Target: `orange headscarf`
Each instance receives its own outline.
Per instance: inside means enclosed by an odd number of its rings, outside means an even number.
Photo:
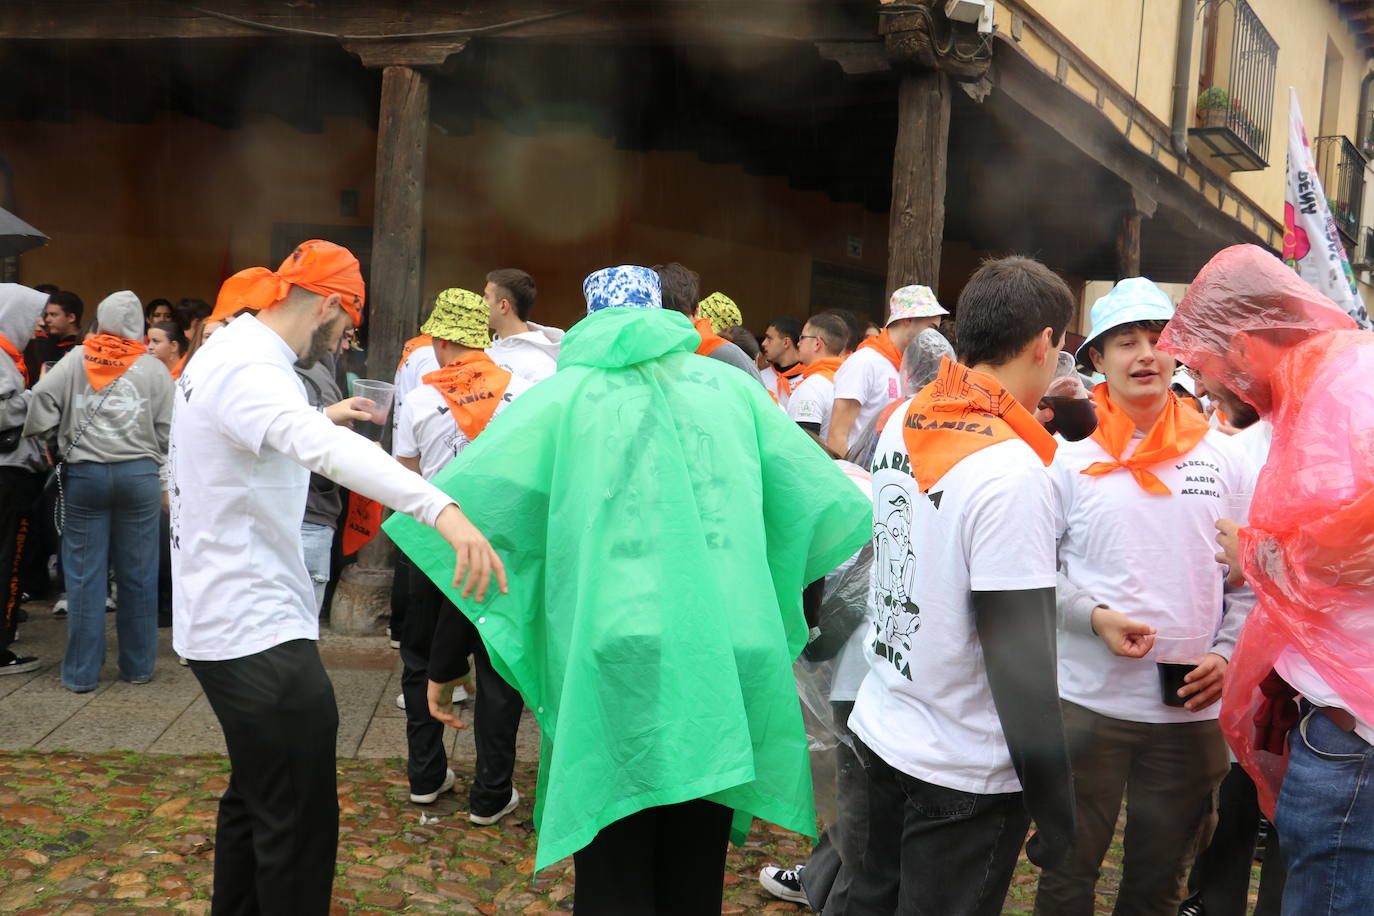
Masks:
[[[905,415],[903,437],[910,459],[911,472],[922,492],[927,491],[961,460],[982,449],[1009,439],[1020,438],[1030,446],[1047,467],[1052,460],[1056,449],[1055,439],[995,378],[943,357],[937,378],[914,397]]]
[[[483,350],[467,354],[445,367],[422,376],[423,382],[436,388],[446,401],[458,426],[469,440],[473,440],[487,427],[510,382],[512,373],[497,366]]]
[[[412,353],[419,348],[432,345],[432,336],[427,334],[421,334],[406,341],[402,349],[400,358],[397,367],[398,372]]]
[[[836,372],[844,360],[840,357],[827,357],[813,361],[809,366],[802,366],[801,375],[806,379],[818,373],[833,382]]]
[[[728,341],[715,333],[710,321],[705,318],[698,318],[693,323],[701,338],[701,343],[695,351],[698,355],[709,355],[717,348]]]
[[[1116,460],[1109,462],[1096,462],[1080,472],[1097,478],[1120,468],[1128,469],[1143,490],[1159,495],[1169,495],[1171,491],[1149,468],[1175,459],[1191,450],[1202,440],[1210,428],[1207,420],[1195,411],[1184,406],[1171,391],[1163,410],[1130,458],[1121,459],[1127,444],[1131,442],[1136,428],[1134,422],[1109,398],[1106,382],[1093,388],[1092,396],[1097,406],[1098,424],[1092,438]]]
[[[891,363],[895,369],[900,372],[902,359],[902,354],[890,337],[889,331],[885,327],[880,334],[866,338],[855,351],[871,348],[875,349]]]
[[[0,333],[0,351],[6,354],[14,363],[17,369],[27,382],[28,379],[28,372],[25,360],[23,358],[22,354],[8,338]]]
[[[208,321],[221,321],[246,308],[258,311],[284,299],[293,285],[321,295],[340,294],[342,307],[356,326],[361,322],[364,299],[364,286],[357,258],[346,249],[336,244],[320,240],[311,240],[300,244],[275,272],[262,267],[255,267],[240,271],[227,279],[222,286]]]
[[[99,334],[83,342],[83,358],[85,371],[88,382],[95,391],[101,391],[131,367],[140,356],[147,354],[146,346],[138,342],[109,334]]]

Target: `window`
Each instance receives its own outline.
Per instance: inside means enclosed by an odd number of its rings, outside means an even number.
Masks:
[[[1204,0],[1202,10],[1202,59],[1199,71],[1197,126],[1190,131],[1190,144],[1199,154],[1217,161],[1220,166],[1232,171],[1266,168],[1270,139],[1278,46],[1246,0]]]

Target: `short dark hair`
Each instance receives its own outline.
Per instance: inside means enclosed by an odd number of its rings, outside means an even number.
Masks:
[[[956,311],[959,324],[959,359],[966,365],[1002,365],[1013,359],[1045,328],[1050,328],[1055,342],[1060,340],[1074,312],[1073,296],[1064,280],[1036,259],[1020,256],[985,260],[968,282],[959,296]]]
[[[68,314],[72,316],[79,322],[84,314],[84,304],[81,299],[76,293],[65,290],[59,290],[49,295],[49,303],[58,305]]]
[[[165,333],[170,341],[178,344],[180,355],[185,356],[189,348],[189,341],[182,327],[176,321],[166,321],[153,324],[148,330],[158,329]]]
[[[37,284],[31,288],[37,291],[49,295],[58,292],[60,288],[56,285],[52,284],[44,283],[42,284]]]
[[[201,299],[188,297],[182,297],[173,307],[174,319],[185,328],[189,328],[196,320],[205,321],[213,312],[213,307],[207,302]]]
[[[737,346],[751,358],[756,360],[761,350],[757,338],[749,331],[741,326],[735,325],[723,329],[719,335]]]
[[[847,347],[851,332],[848,324],[838,315],[826,311],[810,317],[807,322],[828,351],[838,354],[843,352]]]
[[[860,319],[852,312],[846,309],[838,308],[831,308],[818,313],[816,315],[832,315],[841,319],[848,329],[848,338],[845,343],[844,349],[850,351],[855,350],[862,341],[865,325],[860,324]]]
[[[803,323],[794,317],[788,316],[779,316],[768,323],[781,337],[790,338],[795,347],[803,329]]]
[[[696,310],[700,297],[699,292],[700,288],[699,275],[678,262],[671,262],[665,265],[655,265],[652,269],[659,275],[662,293],[662,306],[682,313],[690,318]]]
[[[493,284],[503,290],[514,306],[518,317],[522,322],[527,319],[534,304],[537,290],[534,279],[525,271],[513,268],[503,268],[490,271],[486,277],[486,282]]]
[[[144,307],[145,314],[145,318],[150,315],[157,308],[161,306],[166,306],[170,311],[172,308],[172,303],[167,298],[156,298],[147,302]]]

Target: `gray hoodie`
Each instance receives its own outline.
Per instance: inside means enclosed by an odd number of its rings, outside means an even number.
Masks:
[[[22,352],[31,339],[35,326],[48,300],[48,295],[18,284],[0,282],[0,331],[11,343],[17,351]],[[0,431],[24,426],[32,394],[27,388],[27,381],[10,358],[0,352]],[[0,466],[40,472],[47,466],[40,445],[31,439],[21,439],[16,449],[6,453],[0,453]]]
[[[116,463],[148,457],[162,466],[166,457],[172,408],[173,382],[165,364],[146,352],[104,389],[97,393],[88,382],[84,362],[84,346],[76,346],[34,388],[24,435],[56,440],[55,459],[64,455],[68,462]],[[131,291],[111,293],[96,309],[99,331],[135,341],[142,338],[144,318],[141,303]],[[71,444],[84,424],[87,428],[73,449]]]

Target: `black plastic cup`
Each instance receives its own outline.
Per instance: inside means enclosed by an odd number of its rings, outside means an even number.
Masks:
[[[1159,676],[1162,702],[1167,706],[1174,707],[1184,707],[1187,700],[1179,696],[1178,692],[1185,684],[1185,677],[1198,666],[1192,663],[1157,662],[1156,665]]]
[[[1058,433],[1068,441],[1079,441],[1091,435],[1097,427],[1097,416],[1094,403],[1092,399],[1060,396],[1044,396],[1039,403],[1039,407],[1053,410],[1055,417],[1045,425],[1050,434]]]

